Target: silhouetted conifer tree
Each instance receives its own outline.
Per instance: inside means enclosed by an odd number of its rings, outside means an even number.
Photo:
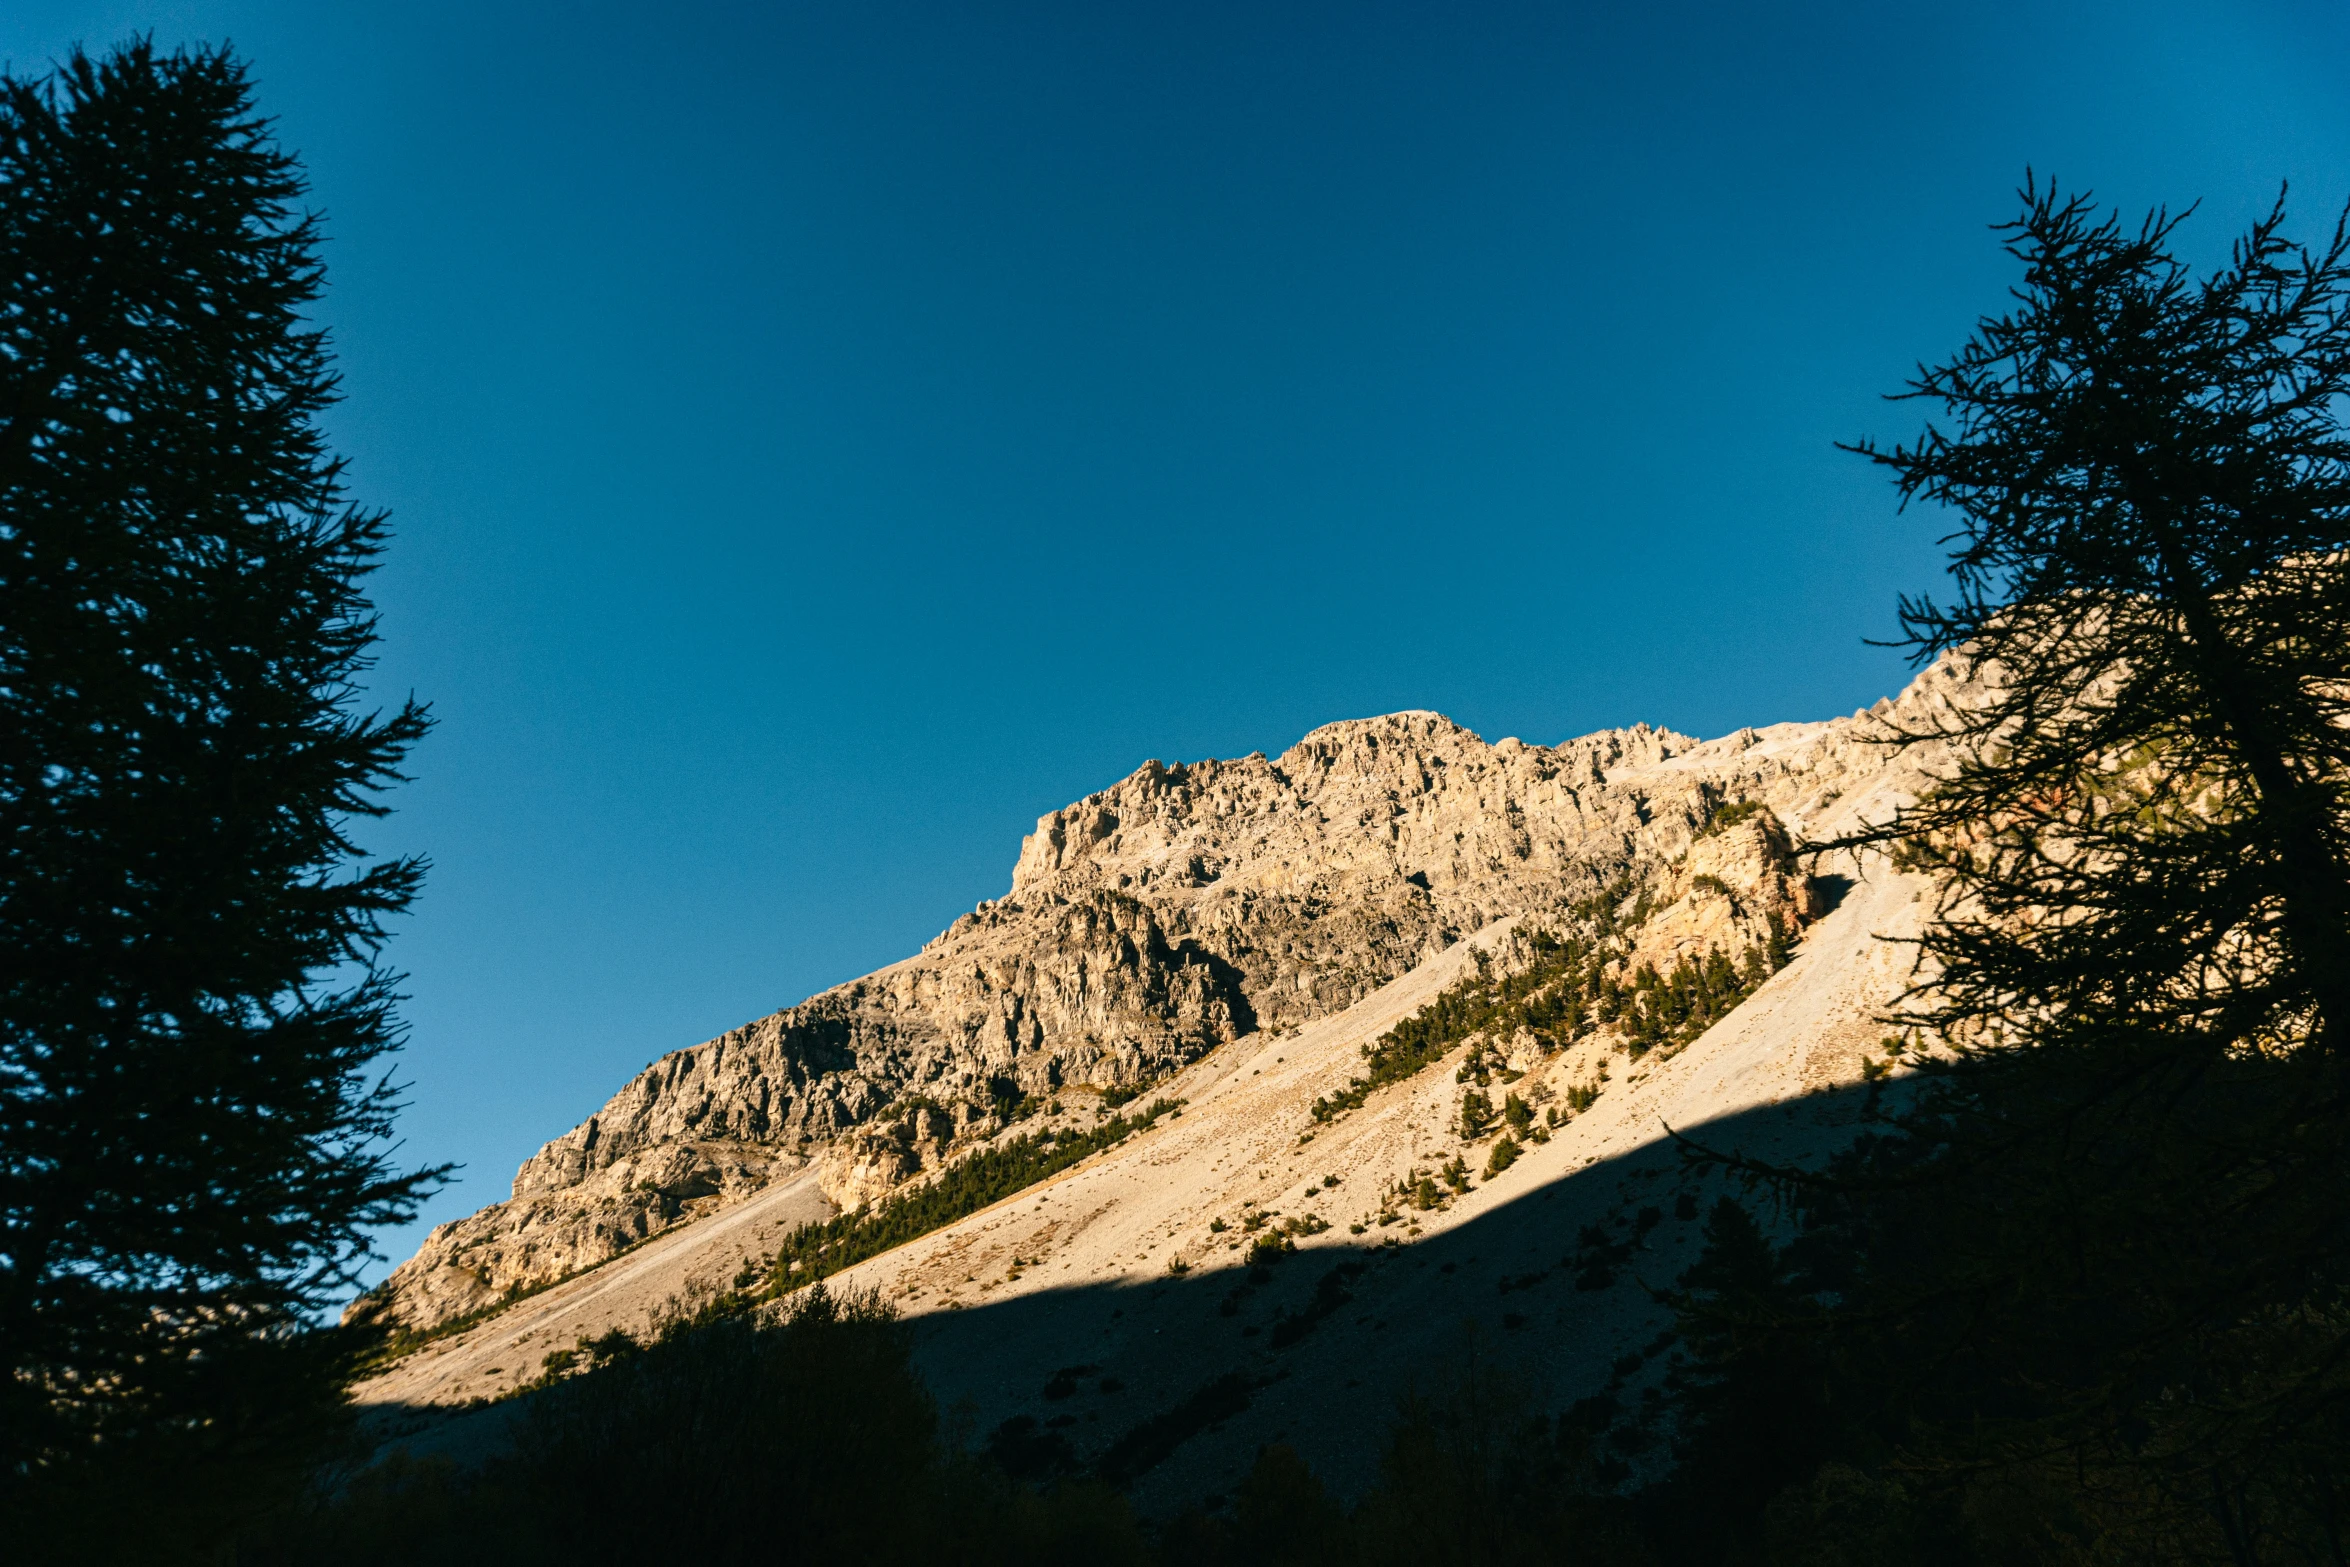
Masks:
[[[97,60],[77,52],[48,77],[0,80],[0,736],[0,1472],[12,1547],[41,1558],[36,1519],[99,1485],[137,1505],[83,1508],[73,1554],[87,1560],[111,1528],[147,1520],[184,1556],[206,1509],[250,1506],[258,1466],[317,1457],[318,1420],[338,1403],[349,1340],[316,1324],[366,1254],[364,1229],[407,1217],[427,1176],[397,1172],[381,1151],[394,1107],[379,1064],[396,1040],[392,978],[375,965],[383,921],[414,896],[418,861],[359,861],[347,824],[382,812],[376,797],[428,722],[418,706],[370,715],[356,695],[376,630],[361,584],[386,539],[381,515],[351,507],[316,420],[336,394],[324,335],[304,319],[320,292],[319,236],[294,159],[273,145],[242,65],[222,50],[161,54],[142,41]]]
[[[1945,655],[1987,678],[1990,701],[1935,709],[1896,738],[1951,742],[1959,762],[1928,797],[1867,839],[1893,843],[1946,879],[1944,911],[1925,948],[1938,970],[1928,1018],[1954,1038],[2058,1043],[2127,1023],[2190,1055],[2248,1047],[2317,1064],[2343,1055],[2350,1022],[2350,560],[2350,443],[2339,422],[2350,384],[2350,236],[2311,252],[2281,238],[2282,203],[2237,245],[2231,263],[2199,282],[2168,248],[2180,219],[2157,214],[2134,233],[2051,191],[2032,194],[2010,247],[2026,271],[2017,311],[1989,322],[1950,364],[1922,372],[1908,395],[1941,403],[1951,418],[1909,446],[1853,448],[1892,469],[1902,494],[1954,512],[1955,603],[1905,599],[1901,615],[1918,661]]]
[[[2174,255],[2175,216],[2129,228],[2051,190],[2029,190],[2009,243],[2024,272],[2014,308],[1911,387],[1948,416],[1909,446],[1855,448],[1893,471],[1904,496],[1948,509],[1955,602],[1904,601],[1911,649],[1981,679],[1987,700],[1935,703],[1887,727],[1893,743],[1949,746],[1941,782],[1894,820],[1859,836],[1938,876],[1945,891],[1908,1016],[1956,1052],[1895,1106],[1895,1124],[1823,1183],[1793,1179],[1808,1225],[1788,1257],[1835,1332],[1806,1355],[1838,1432],[1749,1429],[1746,1447],[1784,1451],[1799,1438],[1830,1460],[1773,1504],[1794,1560],[1864,1552],[1861,1541],[1916,1533],[1956,1560],[2339,1560],[2343,1513],[2319,1475],[2343,1471],[2350,1346],[2350,522],[2350,237],[2307,250],[2283,239],[2281,203],[2201,279]],[[1750,1357],[1724,1374],[1766,1389],[1787,1370]],[[1713,1381],[1724,1408],[1765,1408]]]

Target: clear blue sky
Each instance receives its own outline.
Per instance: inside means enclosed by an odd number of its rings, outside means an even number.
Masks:
[[[1915,413],[1879,403],[1919,358],[1945,354],[2010,281],[1990,235],[2028,164],[2132,208],[2202,199],[2191,242],[2216,250],[2290,178],[2307,231],[2350,197],[2350,11],[2264,0],[1934,5],[1199,3],[697,5],[12,3],[0,10],[0,56],[24,73],[76,42],[234,40],[310,173],[332,237],[328,305],[349,395],[333,423],[359,498],[395,512],[380,686],[430,698],[441,722],[373,846],[430,853],[436,870],[392,950],[411,975],[408,1156],[468,1166],[430,1221],[503,1197],[514,1165],[653,1058],[903,955],[1007,880],[1019,837],[1040,813],[1159,759],[1277,751],[1320,722],[1414,706],[1538,742],[1641,719],[1699,733],[1847,711],[1899,685],[1899,660],[1861,640],[1888,632],[1894,592],[1934,579],[1931,518],[1895,516],[1885,484],[1832,440],[1910,431]]]

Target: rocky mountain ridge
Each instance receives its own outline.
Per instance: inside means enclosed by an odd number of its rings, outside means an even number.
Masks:
[[[1699,841],[1703,828],[1729,802],[1755,800],[1795,823],[1858,790],[1884,793],[1911,769],[1871,742],[1872,716],[1743,732],[1708,743],[1641,724],[1542,748],[1508,738],[1492,745],[1434,712],[1408,712],[1323,726],[1280,755],[1143,767],[1110,788],[1042,818],[1022,846],[1009,893],[958,919],[913,957],[654,1063],[596,1114],[522,1165],[509,1200],[437,1229],[373,1302],[409,1328],[429,1328],[597,1262],[812,1167],[832,1203],[866,1202],[996,1131],[1009,1104],[1078,1084],[1115,1092],[1158,1079],[1241,1037],[1290,1031],[1342,1010],[1495,920],[1551,916],[1626,876],[1651,895],[1637,959],[1657,963],[1748,940],[1774,912],[1798,924],[1819,911],[1820,893],[1788,863],[1784,837],[1762,820]],[[1902,700],[1949,701],[1948,676],[1930,671]]]

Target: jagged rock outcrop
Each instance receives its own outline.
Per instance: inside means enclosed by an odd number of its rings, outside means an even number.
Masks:
[[[1799,868],[1784,825],[1766,808],[1760,813],[1699,837],[1681,860],[1663,870],[1649,890],[1656,907],[1638,927],[1628,961],[1630,966],[1648,965],[1666,973],[1684,959],[1701,960],[1715,948],[1736,959],[1747,947],[1768,942],[1774,919],[1792,931],[1823,912],[1827,893]]]
[[[1818,894],[1793,866],[1778,822],[1759,816],[1702,839],[1697,834],[1725,801],[1756,799],[1794,820],[1854,790],[1899,791],[1869,713],[1826,724],[1784,725],[1704,743],[1642,724],[1543,748],[1508,738],[1492,745],[1435,712],[1408,712],[1324,726],[1280,755],[1143,767],[1107,790],[1044,817],[1023,844],[1008,893],[958,919],[914,957],[654,1063],[593,1116],[522,1165],[509,1200],[437,1229],[370,1304],[410,1327],[431,1327],[525,1286],[574,1272],[815,1160],[826,1195],[840,1205],[872,1200],[997,1128],[997,1104],[1066,1086],[1127,1087],[1154,1079],[1247,1032],[1295,1026],[1338,1011],[1496,918],[1557,910],[1632,872],[1666,905],[1644,928],[1640,956],[1663,965],[1713,943],[1735,951],[1775,912],[1802,919]],[[1915,685],[1904,702],[1950,701],[1939,671]],[[919,1095],[911,1114],[883,1115]]]

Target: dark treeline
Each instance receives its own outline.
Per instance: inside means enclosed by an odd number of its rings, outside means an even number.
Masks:
[[[512,1450],[473,1471],[438,1463],[392,1462],[340,1478],[339,1488],[249,1534],[228,1559],[251,1564],[338,1562],[354,1567],[448,1561],[557,1564],[588,1561],[805,1562],[1112,1562],[1142,1560],[1139,1533],[1121,1498],[1106,1487],[1065,1486],[1047,1494],[1010,1483],[990,1464],[957,1451],[909,1363],[907,1331],[871,1300],[832,1298],[821,1286],[796,1296],[781,1314],[761,1317],[728,1300],[663,1325],[646,1344],[608,1356],[602,1368],[543,1389],[523,1404]]]
[[[1435,1394],[1402,1399],[1375,1487],[1352,1506],[1342,1505],[1290,1448],[1266,1447],[1224,1508],[1144,1523],[1115,1486],[1226,1412],[1213,1402],[1175,1432],[1143,1429],[1104,1458],[1104,1473],[1028,1483],[1008,1476],[1000,1442],[977,1450],[946,1427],[910,1366],[908,1330],[872,1299],[830,1297],[820,1285],[766,1316],[725,1300],[664,1325],[647,1344],[536,1395],[522,1407],[511,1451],[471,1470],[436,1461],[372,1465],[246,1535],[227,1560],[249,1567],[332,1561],[356,1567],[464,1559],[530,1564],[679,1558],[724,1567],[851,1560],[869,1563],[1396,1564],[1648,1559],[1642,1508],[1596,1488],[1588,1436],[1536,1409],[1513,1380],[1466,1352]]]

